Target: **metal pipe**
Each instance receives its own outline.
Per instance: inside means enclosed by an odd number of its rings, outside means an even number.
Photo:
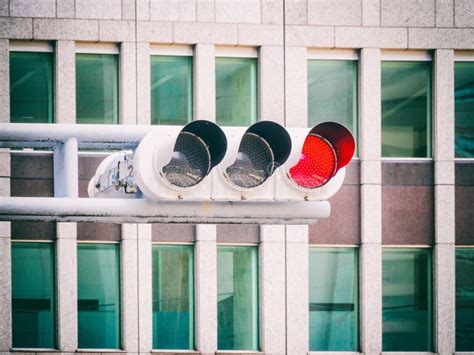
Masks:
[[[0,221],[10,221],[14,220],[31,221],[91,222],[128,223],[181,223],[200,224],[211,223],[260,224],[314,224],[318,219],[330,217],[330,205],[328,201],[298,202],[279,202],[245,201],[233,202],[211,201],[204,202],[198,201],[170,201],[154,202],[144,199],[127,199],[53,198],[5,197],[0,200]]]

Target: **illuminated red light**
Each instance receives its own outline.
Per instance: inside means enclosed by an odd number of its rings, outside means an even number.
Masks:
[[[309,133],[304,142],[300,160],[289,171],[291,179],[298,185],[305,188],[312,189],[322,186],[330,180],[337,172],[351,161],[355,148],[355,142],[353,137],[349,130],[340,124],[333,122],[324,122],[314,127]]]

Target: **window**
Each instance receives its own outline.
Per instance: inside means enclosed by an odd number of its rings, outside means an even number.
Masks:
[[[251,246],[218,246],[217,264],[218,313],[218,350],[258,350],[258,266],[257,255],[258,251],[257,247]]]
[[[474,351],[474,248],[457,248],[456,251],[456,351]]]
[[[176,125],[184,125],[191,121],[193,116],[193,99],[192,81],[193,71],[192,56],[151,56],[151,124]]]
[[[455,148],[455,156],[458,158],[474,158],[474,61],[470,62],[456,62],[455,65]]]
[[[116,349],[120,347],[120,303],[119,248],[118,244],[79,243],[78,248],[78,332],[78,346],[82,349]]]
[[[319,123],[327,121],[333,121],[342,124],[351,131],[357,140],[358,95],[358,62],[355,60],[308,60],[308,125],[312,127]]]
[[[427,248],[420,249],[386,248],[383,250],[382,269],[382,291],[383,295],[382,304],[383,330],[382,344],[383,351],[432,351],[432,282],[431,251]]]
[[[358,351],[358,253],[356,248],[311,248],[309,254],[309,327],[310,351]]]
[[[153,245],[153,349],[194,349],[194,287],[193,264],[193,245]]]
[[[247,126],[256,122],[258,118],[257,111],[257,58],[216,57],[216,123],[223,126]]]
[[[416,158],[431,157],[431,61],[385,61],[381,63],[382,101],[382,157],[401,157]]]
[[[54,84],[53,75],[53,53],[49,52],[38,52],[10,51],[10,102],[11,122],[18,123],[53,123],[54,119],[53,88]]]
[[[55,289],[54,266],[54,243],[26,242],[12,242],[12,322],[13,348],[54,348],[56,344],[55,333]]]
[[[118,87],[118,55],[114,54],[96,54],[76,53],[76,109],[77,123],[110,124],[115,124],[119,122]]]

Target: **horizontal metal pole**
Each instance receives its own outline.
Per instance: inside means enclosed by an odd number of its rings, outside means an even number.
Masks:
[[[49,221],[72,222],[146,223],[174,223],[207,224],[223,223],[236,224],[314,224],[318,219],[330,217],[330,204],[326,201],[283,202],[241,201],[236,202],[210,201],[171,201],[153,202],[143,199],[43,198],[14,197],[5,197],[0,200],[0,221]]]

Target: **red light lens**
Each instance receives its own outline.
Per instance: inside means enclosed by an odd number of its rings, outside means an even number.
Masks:
[[[336,155],[332,146],[324,139],[319,136],[310,134],[307,137],[303,145],[301,157],[297,164],[290,169],[290,177],[300,186],[310,189],[316,188],[323,185],[334,175],[336,167]]]

